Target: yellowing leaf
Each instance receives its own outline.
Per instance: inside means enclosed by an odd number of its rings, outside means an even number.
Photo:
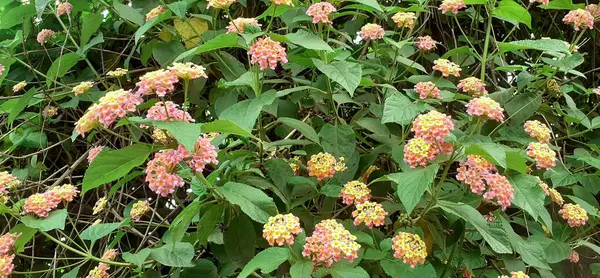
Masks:
[[[167,42],[173,39],[173,34],[168,30],[164,28],[163,28],[159,34],[158,37],[163,41]]]
[[[174,23],[174,27],[179,35],[181,36],[184,41],[186,49],[189,49],[197,46],[200,41],[200,35],[201,35],[208,30],[208,22],[204,20],[197,18],[190,18],[185,22],[175,18]]]

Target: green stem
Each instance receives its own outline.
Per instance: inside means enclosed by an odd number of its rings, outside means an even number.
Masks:
[[[480,79],[485,82],[485,78],[487,59],[489,43],[491,36],[492,19],[493,19],[492,13],[494,4],[490,4],[488,9],[488,7],[485,8],[488,10],[488,19],[486,32],[486,36],[484,44],[483,53],[481,61],[481,68]]]
[[[184,79],[184,106],[183,108],[185,112],[187,112],[189,107],[189,100],[188,95],[189,85],[189,81],[188,79]]]
[[[279,5],[275,5],[273,9],[273,12],[272,12],[270,20],[267,27],[265,31],[265,33],[267,36],[270,29],[274,19],[276,10],[278,6]]]

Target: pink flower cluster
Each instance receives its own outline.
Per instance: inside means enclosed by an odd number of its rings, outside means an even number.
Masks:
[[[356,181],[350,181],[344,185],[339,195],[343,200],[342,202],[347,205],[359,204],[368,201],[371,197],[371,191],[364,182]]]
[[[69,2],[61,2],[57,7],[56,11],[58,16],[61,16],[66,14],[70,14],[73,7]]]
[[[503,112],[504,110],[497,102],[490,98],[486,96],[481,97],[472,99],[466,106],[467,108],[467,113],[472,116],[478,116],[485,120],[490,119],[498,121],[504,121],[504,116]]]
[[[380,226],[384,225],[385,218],[388,214],[384,209],[382,205],[375,202],[367,201],[363,203],[359,203],[355,205],[356,209],[352,213],[354,220],[353,225],[358,226],[363,222],[370,230],[375,226]]]
[[[550,129],[544,124],[537,120],[529,120],[531,121],[527,121],[524,125],[524,130],[531,136],[529,137],[533,137],[537,138],[540,143],[547,143],[550,141],[551,133]]]
[[[314,265],[321,263],[326,267],[332,266],[333,262],[338,262],[343,258],[351,262],[358,257],[358,250],[360,249],[361,245],[356,242],[357,237],[353,235],[339,223],[332,219],[325,219],[316,225],[312,236],[306,238],[306,242],[302,253],[304,257],[311,257]]]
[[[97,146],[95,147],[94,147],[89,150],[87,159],[89,164],[91,164],[97,156],[103,150],[104,146]]]
[[[564,24],[572,24],[575,31],[579,31],[582,27],[583,28],[593,29],[594,21],[594,16],[588,10],[580,9],[570,11],[563,19]]]
[[[21,183],[17,178],[6,171],[2,171],[1,173],[0,171],[0,194],[7,194],[9,190],[13,190],[17,188]]]
[[[141,97],[135,94],[132,94],[130,90],[126,91],[121,89],[116,91],[110,91],[104,96],[100,98],[98,103],[91,106],[82,117],[76,123],[75,131],[80,135],[83,135],[87,132],[100,125],[101,125],[107,128],[118,119],[123,118],[127,112],[132,112],[136,110],[136,106],[143,101]]]
[[[208,78],[205,72],[206,69],[202,66],[189,62],[187,63],[173,63],[173,65],[168,67],[168,71],[169,70],[173,71],[178,77],[184,80],[189,80],[196,79],[201,77]]]
[[[152,95],[150,94],[156,93],[156,96],[163,97],[169,93],[173,92],[175,88],[174,84],[178,83],[179,80],[177,75],[174,71],[170,70],[159,69],[155,71],[147,73],[140,77],[140,81],[136,84],[139,88],[136,94]]]
[[[485,87],[485,83],[481,80],[475,77],[467,77],[469,78],[462,79],[457,86],[460,89],[464,92],[469,94],[474,97],[478,97],[487,95],[488,93]]]
[[[572,204],[568,203],[564,204],[559,213],[563,219],[567,220],[568,225],[571,227],[577,227],[584,226],[589,218],[586,211],[578,204]]]
[[[280,43],[273,40],[267,37],[268,38],[258,38],[257,42],[253,44],[248,52],[249,55],[251,55],[251,64],[256,64],[258,63],[260,70],[265,70],[269,68],[273,70],[277,67],[277,63],[279,62],[283,64],[288,62],[287,57],[286,50]]]
[[[233,20],[232,20],[226,28],[227,29],[227,33],[243,33],[244,31],[244,27],[246,24],[257,27],[261,27],[262,25],[254,18],[237,18]]]
[[[74,198],[79,192],[75,186],[68,184],[66,184],[61,186],[57,186],[50,189],[43,193],[37,193],[30,196],[25,200],[24,209],[24,213],[32,213],[42,218],[48,217],[49,213],[53,210],[58,207],[61,202],[71,202]]]
[[[168,122],[174,121],[191,122],[195,121],[190,114],[180,109],[178,104],[171,101],[166,101],[164,102],[158,102],[149,109],[148,109],[146,118],[152,120],[156,120]]]
[[[535,159],[537,164],[536,167],[539,169],[543,168],[548,169],[553,168],[556,164],[555,159],[555,151],[551,150],[548,144],[536,142],[533,142],[528,145],[527,150],[527,155],[530,157]]]
[[[462,69],[456,64],[446,59],[439,58],[441,59],[436,59],[434,62],[433,70],[437,70],[441,72],[444,77],[448,77],[448,76],[452,75],[457,77],[460,76],[460,72]]]
[[[216,148],[212,145],[208,139],[201,136],[197,139],[193,153],[188,152],[183,145],[179,145],[177,149],[172,149],[164,150],[155,154],[153,159],[148,162],[146,170],[146,182],[148,182],[150,189],[161,196],[165,197],[174,192],[177,187],[182,187],[184,183],[183,179],[177,174],[180,162],[186,162],[193,171],[198,172],[202,172],[208,163],[218,164]]]
[[[399,12],[392,16],[392,20],[396,23],[398,28],[402,28],[404,27],[409,29],[413,29],[414,27],[415,21],[417,17],[416,17],[415,13],[411,12]]]
[[[457,14],[459,10],[467,7],[464,1],[465,0],[443,0],[439,8],[444,14],[448,12],[448,11],[452,11],[453,14]]]
[[[363,40],[375,40],[383,38],[383,37],[385,33],[384,29],[379,25],[377,24],[369,23],[360,28],[360,34]]]
[[[19,233],[6,233],[0,237],[0,278],[6,278],[10,276],[15,266],[13,262],[15,257],[13,253],[14,247],[17,240],[21,234]]]
[[[55,32],[51,30],[47,29],[42,29],[37,35],[37,41],[39,44],[44,45],[50,37],[54,37],[55,36]]]
[[[331,3],[327,2],[322,2],[318,3],[315,3],[310,6],[306,12],[307,15],[312,17],[312,22],[316,24],[317,23],[323,23],[328,24],[332,23],[329,17],[330,14],[337,11],[336,9]]]
[[[466,161],[461,162],[458,169],[457,180],[461,181],[470,186],[472,192],[479,195],[483,194],[484,199],[491,200],[495,198],[504,211],[509,207],[514,196],[514,189],[508,180],[503,176],[497,173],[496,174],[497,168],[482,157],[475,155],[469,155]],[[487,191],[484,193],[487,185]]]
[[[417,36],[417,41],[415,42],[416,46],[420,51],[427,52],[431,51],[436,48],[437,41],[433,40],[430,36],[419,36],[418,38]]]
[[[419,115],[414,121],[411,131],[415,132],[415,138],[408,141],[404,148],[404,159],[413,169],[419,165],[424,166],[428,165],[428,160],[434,160],[439,153],[444,153],[449,154],[453,152],[453,145],[444,141],[450,135],[450,131],[454,130],[454,124],[451,119],[451,117],[434,110],[425,114]]]
[[[590,4],[586,6],[585,10],[589,12],[595,17],[600,17],[600,7],[596,4]]]
[[[442,97],[440,94],[440,90],[436,85],[435,83],[428,81],[424,82],[418,82],[414,87],[415,92],[419,94],[419,98],[422,99],[434,98],[438,99],[442,99]]]

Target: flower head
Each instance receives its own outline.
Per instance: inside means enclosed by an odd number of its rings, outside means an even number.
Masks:
[[[19,237],[22,234],[18,233],[7,233],[1,236],[0,237],[0,256],[5,255],[11,252],[14,248],[16,241]]]
[[[129,70],[121,68],[117,68],[114,70],[110,71],[106,73],[107,76],[112,77],[121,77],[127,74]]]
[[[196,79],[201,77],[208,78],[205,72],[205,68],[203,66],[194,64],[194,63],[189,62],[187,63],[175,63],[167,69],[174,71],[176,75],[180,78],[185,80],[189,80]]]
[[[331,178],[336,172],[340,171],[344,171],[346,168],[344,162],[344,158],[340,157],[339,163],[332,154],[326,153],[317,153],[319,154],[312,155],[310,159],[307,163],[307,167],[309,176],[314,176],[320,181],[326,178]]]
[[[446,59],[443,59],[439,58],[441,59],[436,59],[434,62],[433,70],[437,70],[441,72],[444,77],[447,77],[451,75],[458,77],[460,75],[460,71],[463,70],[458,65]]]
[[[263,237],[268,241],[271,246],[276,246],[274,245],[283,246],[285,242],[289,245],[293,245],[295,236],[297,236],[301,231],[300,223],[299,218],[291,214],[279,214],[275,216],[269,217],[268,222],[264,225],[263,230]]]
[[[82,117],[77,121],[75,129],[78,134],[83,135],[87,132],[100,125],[102,125],[107,128],[118,119],[123,118],[127,112],[132,112],[136,110],[136,106],[142,102],[142,98],[128,91],[121,90],[111,91],[104,96],[100,98],[98,103],[91,106]]]
[[[144,214],[149,210],[149,202],[145,200],[143,201],[138,201],[134,203],[130,212],[130,216],[133,220],[138,221],[139,221]]]
[[[325,219],[316,225],[312,236],[306,238],[306,243],[302,252],[303,256],[312,258],[313,264],[316,265],[320,263],[324,264],[325,267],[329,267],[334,262],[338,262],[343,258],[351,262],[358,257],[358,250],[360,249],[361,245],[356,242],[357,237],[353,235],[341,224],[332,219]]]
[[[485,120],[486,119],[490,119],[498,121],[503,121],[504,117],[503,113],[504,109],[497,102],[490,98],[486,96],[481,97],[470,100],[468,104],[466,105],[467,109],[467,113],[472,116],[477,116],[481,117]]]
[[[435,83],[428,81],[424,82],[419,82],[414,86],[415,92],[419,94],[419,98],[422,99],[434,98],[438,99],[442,99],[439,88],[437,87]]]
[[[415,132],[415,137],[423,138],[429,142],[444,142],[446,137],[450,136],[450,131],[454,130],[454,124],[452,121],[451,117],[439,112],[435,110],[433,110],[427,113],[419,115],[413,122],[413,125],[411,131]]]
[[[66,14],[70,14],[73,7],[69,2],[61,2],[57,7],[56,11],[58,16],[61,16]]]
[[[360,28],[360,36],[365,40],[375,40],[383,38],[383,37],[385,33],[384,29],[379,25],[377,24],[369,23]]]
[[[571,227],[577,227],[584,226],[589,218],[586,211],[578,204],[572,204],[568,203],[564,204],[559,213],[563,219],[567,220],[568,225]]]
[[[139,94],[149,95],[153,93],[160,97],[163,97],[169,93],[173,92],[175,89],[174,85],[179,81],[175,71],[169,70],[160,69],[155,71],[147,73],[140,77],[140,81],[136,84],[139,88],[137,92]]]
[[[357,226],[363,223],[371,230],[374,226],[383,226],[385,218],[388,214],[383,208],[381,204],[375,202],[368,201],[356,204],[356,209],[351,213],[354,218],[354,225]]]
[[[11,274],[15,266],[14,267],[13,261],[15,256],[13,253],[12,255],[4,254],[5,255],[0,255],[0,277],[5,278],[10,277]]]
[[[502,210],[506,210],[510,205],[514,197],[514,189],[506,177],[496,173],[485,175],[485,180],[488,185],[488,190],[484,193],[483,197],[487,200],[496,199]]]
[[[0,64],[0,76],[4,73],[5,69],[4,65]]]
[[[453,14],[457,14],[459,10],[467,7],[464,1],[465,0],[443,0],[439,8],[439,10],[441,10],[443,14],[447,13],[448,11],[452,11]]]
[[[10,190],[13,190],[17,188],[21,183],[17,178],[6,171],[2,171],[1,173],[0,171],[0,193],[6,193]]]
[[[469,94],[474,97],[486,96],[488,93],[485,87],[485,83],[479,79],[475,77],[467,77],[469,78],[462,79],[457,86],[460,89],[464,92]]]
[[[115,260],[118,255],[118,253],[117,249],[108,249],[103,255],[101,259],[107,261],[111,261]]]
[[[296,156],[291,160],[290,160],[288,164],[292,170],[294,174],[294,175],[298,175],[300,170],[300,166],[302,162],[301,162],[299,157],[297,156]]]
[[[420,51],[427,52],[434,50],[436,47],[437,42],[427,35],[428,36],[421,36],[417,37],[417,41],[415,42],[416,46]]]
[[[482,157],[477,155],[468,155],[466,161],[460,162],[457,177],[456,175],[457,180],[462,181],[466,184],[470,186],[472,192],[481,195],[485,191],[486,187],[484,179],[487,175],[492,173],[496,171],[496,166],[486,160]]]
[[[155,154],[153,159],[148,162],[146,170],[145,169],[146,175],[145,181],[149,183],[149,188],[158,195],[165,197],[173,193],[177,187],[184,187],[184,180],[177,173],[178,163],[184,160],[186,156],[179,147],[177,150],[171,149],[161,151]]]
[[[97,215],[101,213],[106,207],[107,203],[107,198],[105,197],[101,197],[103,198],[98,199],[94,205],[93,210],[93,215]]]
[[[22,81],[13,86],[12,90],[16,93],[17,92],[25,88],[27,84],[25,81]]]
[[[207,164],[211,163],[214,164],[218,164],[216,146],[212,145],[210,140],[201,136],[197,140],[195,144],[193,153],[188,154],[188,158],[187,163],[193,171],[198,172],[202,172]]]
[[[595,17],[600,17],[600,7],[596,4],[590,4],[586,6],[585,10],[589,12]]]
[[[90,165],[97,156],[103,150],[104,146],[98,146],[94,147],[89,150],[87,160]]]
[[[159,5],[146,14],[146,16],[145,20],[148,21],[149,21],[157,17],[161,14],[165,12],[168,9],[164,7]]]
[[[294,5],[292,0],[271,0],[272,3],[276,5],[284,5],[293,7]]]
[[[549,196],[550,194],[549,186],[543,181],[538,177],[536,175],[536,178],[538,182],[538,184],[543,191],[546,196]]]
[[[56,208],[58,204],[55,200],[51,200],[46,194],[41,193],[37,193],[28,197],[25,201],[23,209],[25,213],[32,213],[42,218],[48,217],[50,211]]]
[[[579,254],[574,250],[572,248],[571,253],[569,257],[569,261],[573,263],[578,263],[580,258],[579,259]]]
[[[529,0],[529,1],[531,4],[536,3],[536,2],[541,4],[544,5],[548,5],[550,0]]]
[[[564,202],[564,200],[562,196],[557,190],[553,188],[549,188],[548,190],[549,192],[549,196],[550,196],[552,201],[560,206],[562,206]]]
[[[517,271],[519,272],[511,272],[511,277],[509,278],[529,278],[529,276],[523,272],[521,271]],[[507,275],[506,277],[508,278]]]
[[[171,101],[166,101],[164,102],[157,102],[150,108],[148,110],[146,118],[151,120],[155,120],[167,122],[177,121],[188,122],[195,122],[191,115],[179,108],[179,105]]]
[[[337,11],[336,9],[331,3],[327,2],[318,2],[320,3],[315,3],[310,6],[306,12],[307,15],[312,17],[312,22],[316,24],[317,23],[323,23],[328,24],[332,23],[329,17],[330,14]]]
[[[551,150],[548,144],[544,143],[533,142],[528,145],[527,150],[527,155],[530,157],[535,159],[537,164],[536,167],[539,169],[543,168],[548,169],[552,168],[556,165],[555,160],[555,151]]]
[[[370,190],[365,183],[358,181],[350,181],[345,184],[340,193],[339,197],[343,198],[343,203],[347,205],[358,204],[363,203],[367,201],[371,198]]]
[[[42,29],[37,35],[37,41],[39,44],[44,45],[50,37],[54,37],[55,36],[55,32],[51,30],[47,29]]]
[[[404,161],[409,164],[411,168],[415,168],[420,165],[424,167],[428,165],[428,160],[434,160],[437,154],[436,150],[433,146],[432,148],[432,144],[423,138],[413,138],[408,141],[404,147]]]
[[[225,9],[229,8],[232,4],[236,2],[236,0],[209,0],[208,3],[207,7],[212,7],[218,9]]]
[[[403,232],[399,232],[392,240],[393,242],[392,249],[394,252],[394,257],[398,258],[403,260],[403,262],[409,264],[411,268],[415,268],[419,264],[424,264],[427,254],[425,242],[421,240],[420,236],[415,234]]]
[[[45,193],[50,200],[53,200],[58,203],[63,202],[72,202],[74,198],[79,192],[79,191],[76,186],[74,186],[70,184],[62,184],[64,185],[52,187],[51,189],[45,192]]]
[[[261,27],[262,25],[254,18],[237,18],[233,20],[232,20],[227,27],[227,33],[243,33],[244,31],[244,27],[246,24],[257,27]]]
[[[540,143],[548,143],[551,137],[550,130],[547,126],[539,121],[535,120],[530,120],[525,123],[524,126],[525,131],[531,136],[529,137],[533,137],[537,138]]]
[[[563,19],[564,24],[572,24],[575,31],[579,31],[581,27],[584,28],[593,29],[594,21],[594,17],[589,11],[581,9],[577,9],[575,10],[571,10]]]
[[[417,17],[416,17],[415,13],[411,12],[397,12],[393,17],[392,15],[392,20],[396,23],[398,28],[406,28],[413,29],[414,27],[415,21]]]
[[[87,82],[82,82],[80,83],[72,89],[72,92],[76,95],[80,95],[88,91],[89,89],[93,87],[93,82],[85,81]]]
[[[86,277],[87,278],[109,278],[108,269],[109,271],[109,266],[105,264],[101,263],[100,264],[90,271]]]
[[[280,43],[273,40],[267,37],[268,38],[259,38],[250,48],[247,54],[251,55],[251,64],[256,64],[258,63],[260,70],[265,70],[270,67],[273,71],[277,66],[278,61],[283,64],[288,62],[286,50]]]

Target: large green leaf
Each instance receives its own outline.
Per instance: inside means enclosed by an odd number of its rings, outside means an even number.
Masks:
[[[310,278],[314,268],[314,266],[311,261],[305,261],[298,261],[291,266],[290,271],[291,278]]]
[[[352,96],[354,95],[354,92],[359,85],[362,75],[362,68],[360,64],[352,63],[344,61],[338,61],[327,64],[320,60],[316,59],[312,59],[315,66],[328,77],[332,80],[339,84]]]
[[[0,18],[0,29],[7,29],[19,24],[21,24],[29,20],[32,16],[36,15],[36,7],[32,4],[27,5],[21,5],[13,6],[12,8],[8,8],[4,7],[4,10]]]
[[[35,0],[35,8],[37,16],[37,17],[41,18],[41,17],[49,3],[54,2],[51,0]]]
[[[373,8],[378,11],[383,12],[383,10],[376,0],[351,0],[352,2],[356,2]]]
[[[86,45],[93,34],[96,33],[102,23],[104,18],[101,14],[93,13],[89,13],[91,14],[86,15],[86,17],[82,24],[81,31],[80,42],[80,46],[82,47],[86,46]]]
[[[219,204],[211,207],[205,212],[197,223],[197,233],[196,233],[198,241],[203,245],[206,246],[208,242],[208,238],[215,229],[217,224],[221,222],[223,217],[223,212],[225,208],[224,204]]]
[[[568,259],[571,253],[571,247],[567,244],[563,242],[552,240],[552,244],[551,242],[545,249],[545,255],[549,264],[550,262],[551,264],[560,262],[565,260]]]
[[[344,263],[337,263],[332,266],[332,267],[328,269],[329,275],[330,273],[333,278],[368,278],[370,277],[368,273],[361,267],[358,266],[354,267]]]
[[[240,273],[237,277],[239,278],[243,278],[247,277],[252,274],[255,270],[260,269],[263,274],[267,274],[278,268],[283,262],[287,261],[290,257],[290,253],[287,248],[275,247],[271,247],[260,252],[246,264]]]
[[[507,254],[511,252],[510,244],[505,233],[501,233],[501,230],[492,230],[483,217],[475,208],[463,203],[456,203],[439,199],[438,206],[447,213],[450,213],[463,219],[472,225],[482,236],[494,251],[498,253]]]
[[[169,243],[164,245],[158,248],[154,248],[151,250],[150,257],[156,261],[166,266],[179,267],[190,267],[194,266],[192,260],[194,257],[194,249],[193,245],[187,242],[179,242],[175,244]]]
[[[385,100],[382,119],[382,123],[397,123],[404,126],[410,124],[414,118],[422,112],[427,110],[429,106],[421,102],[414,103],[409,99],[405,96],[397,93],[391,95]]]
[[[29,241],[31,241],[37,232],[37,229],[28,227],[21,223],[19,224],[18,224],[10,230],[10,233],[16,233],[20,234],[20,235],[15,242],[14,247],[17,252],[23,252],[24,250],[25,244],[26,246]]]
[[[29,90],[23,95],[19,98],[17,103],[11,108],[7,121],[8,123],[12,123],[21,113],[27,106],[32,97],[36,94],[37,90],[38,89],[32,88]]]
[[[48,231],[52,230],[57,229],[63,230],[65,226],[65,222],[68,215],[67,209],[62,209],[51,212],[48,217],[44,218],[39,218],[29,215],[24,216],[21,218],[21,222],[28,227],[31,228],[37,229],[41,231]]]
[[[240,267],[244,266],[254,257],[254,253],[256,237],[255,231],[251,220],[245,215],[241,214],[233,218],[230,222],[223,236],[223,240],[225,244],[225,251],[233,263]]]
[[[94,241],[103,237],[111,233],[116,230],[124,224],[124,222],[118,222],[114,223],[102,223],[91,226],[82,231],[79,238],[86,240]]]
[[[315,130],[308,124],[302,121],[296,119],[284,117],[279,117],[278,121],[288,126],[297,130],[308,139],[318,144],[320,143],[319,137],[318,136]]]
[[[144,25],[145,21],[145,19],[143,15],[137,10],[127,5],[122,4],[120,1],[116,0],[113,1],[113,6],[118,15],[123,18],[140,26]]]
[[[387,275],[393,278],[413,277],[426,278],[437,278],[436,272],[432,265],[428,263],[424,265],[420,265],[412,269],[409,264],[397,259],[385,259],[380,261],[381,266]]]
[[[507,220],[502,216],[497,218],[499,218],[505,231],[510,243],[516,252],[520,254],[522,258],[523,262],[532,266],[543,269],[551,269],[548,265],[545,255],[544,248],[540,243],[533,238],[529,238],[528,240],[525,240],[515,233]]]
[[[278,212],[277,207],[273,201],[273,199],[267,195],[261,190],[255,188],[248,185],[234,182],[228,182],[222,187],[220,187],[216,190],[227,199],[231,203],[240,206],[241,210],[256,222],[262,223],[266,223],[269,217],[277,214]]]
[[[522,23],[526,25],[531,29],[531,16],[527,10],[527,9],[512,0],[502,0],[496,8],[494,9],[493,14],[496,17],[502,20],[510,22],[515,25]]]
[[[237,34],[233,33],[229,34],[222,34],[217,36],[201,45],[191,49],[183,53],[176,58],[175,61],[179,61],[191,56],[210,51],[224,48],[239,47],[243,47],[239,43]]]
[[[69,70],[79,62],[83,58],[79,54],[71,52],[72,53],[67,53],[61,56],[53,62],[48,71],[46,75],[47,77],[46,81],[48,87],[52,86],[54,82],[57,78],[63,77]]]
[[[271,34],[271,38],[277,41],[283,42],[290,43],[301,46],[307,49],[318,50],[322,50],[330,52],[334,52],[332,48],[318,36],[311,32],[303,30],[299,30],[294,33],[292,33],[285,35]]]
[[[276,97],[276,91],[271,91],[271,92],[263,94],[258,97],[240,102],[233,105],[224,110],[218,117],[222,120],[229,120],[235,123],[249,132],[252,130],[258,118],[261,111],[264,106],[269,105],[274,101]]]
[[[152,151],[152,149],[149,145],[141,144],[135,144],[119,150],[110,150],[102,151],[94,160],[92,164],[88,167],[83,180],[82,191],[82,195],[86,192],[99,186],[116,180],[124,176],[134,168],[144,163]]]
[[[549,215],[544,206],[545,195],[534,176],[521,174],[514,176],[508,178],[514,189],[514,197],[512,201],[513,204],[527,212],[536,220],[540,217],[549,230],[552,230],[552,220]]]
[[[397,194],[406,209],[407,213],[411,213],[422,196],[430,185],[432,185],[439,168],[439,164],[433,164],[423,168],[409,169],[405,172],[390,174],[386,176],[397,184]]]
[[[145,248],[136,253],[124,252],[122,255],[123,260],[127,262],[132,263],[139,267],[141,267],[144,263],[152,251],[153,250],[149,248]]]
[[[337,157],[343,157],[347,159],[355,152],[356,141],[355,136],[354,130],[350,126],[346,125],[337,125],[325,124],[321,129],[319,133],[321,140],[323,148],[325,151],[330,153]]]
[[[202,132],[206,133],[215,132],[221,132],[226,133],[233,134],[245,137],[251,137],[257,139],[251,132],[245,129],[234,122],[227,120],[215,120],[215,121],[203,124],[201,128]]]
[[[200,210],[202,204],[199,200],[195,200],[183,209],[171,223],[169,229],[171,240],[174,243],[182,240],[193,218],[197,216]]]
[[[538,7],[543,8],[541,9],[556,10],[567,10],[567,11],[579,9],[583,9],[585,5],[586,4],[580,3],[582,4],[573,4],[573,0],[552,0],[554,1],[550,1],[548,5],[539,5]]]
[[[465,154],[472,155],[477,155],[481,156],[490,162],[494,164],[502,167],[507,169],[506,160],[506,154],[504,150],[501,145],[493,143],[476,143],[471,145],[465,150]]]
[[[180,278],[196,278],[200,277],[205,278],[218,278],[219,276],[218,270],[212,261],[205,259],[201,259],[194,262],[195,266],[190,268],[185,268],[181,273]]]
[[[519,94],[514,97],[505,105],[505,109],[509,115],[511,120],[511,124],[520,124],[524,122],[531,117],[540,106],[542,102],[540,94],[536,91],[537,92],[527,92]]]
[[[512,51],[521,50],[534,50],[545,51],[553,53],[562,53],[566,54],[569,53],[569,46],[564,41],[555,39],[542,39],[538,40],[526,40],[514,41],[506,43],[499,42],[498,47],[501,53]]]

